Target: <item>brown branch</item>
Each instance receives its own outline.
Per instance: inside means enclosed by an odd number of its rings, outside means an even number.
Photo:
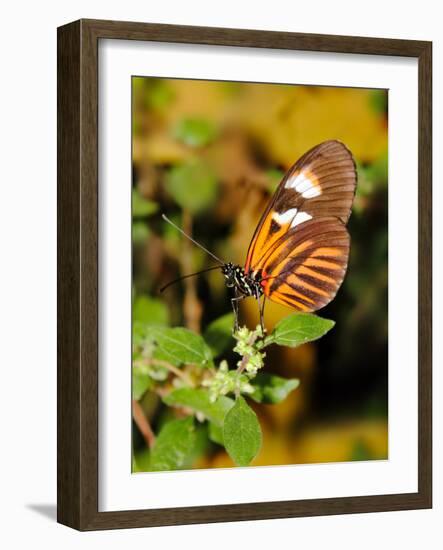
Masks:
[[[153,431],[148,420],[145,415],[143,410],[140,404],[134,399],[132,402],[133,418],[146,443],[147,447],[151,450],[155,442],[155,436]]]

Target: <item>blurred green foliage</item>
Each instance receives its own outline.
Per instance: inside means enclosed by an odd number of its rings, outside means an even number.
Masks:
[[[185,144],[194,147],[200,147],[205,146],[212,142],[217,137],[217,128],[212,122],[206,119],[198,118],[186,118],[178,122],[174,129],[174,137]]]
[[[211,322],[204,331],[204,337],[212,352],[215,358],[223,352],[233,343],[232,328],[234,325],[234,313],[228,313]]]
[[[193,158],[192,160],[174,167],[170,170],[166,178],[165,184],[167,190],[170,195],[180,207],[187,209],[193,214],[197,214],[205,210],[214,204],[217,194],[217,180],[213,172],[208,164]]]
[[[169,315],[166,305],[161,300],[145,295],[140,295],[136,297],[133,306],[133,321],[147,325],[168,325]]]

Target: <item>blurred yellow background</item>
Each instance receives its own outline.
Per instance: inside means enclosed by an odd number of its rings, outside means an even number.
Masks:
[[[382,459],[388,458],[387,382],[388,376],[387,351],[388,342],[387,277],[388,234],[387,175],[388,142],[387,121],[388,95],[384,90],[146,78],[133,78],[133,317],[144,322],[186,326],[197,331],[231,309],[228,291],[218,270],[176,285],[160,296],[157,289],[173,278],[214,265],[210,258],[182,238],[160,218],[162,211],[220,257],[243,266],[248,246],[259,217],[284,173],[306,150],[327,139],[343,140],[356,159],[359,178],[353,212],[348,226],[352,241],[348,274],[335,300],[318,314],[336,321],[334,329],[319,341],[293,349],[280,347],[269,351],[265,370],[301,380],[300,387],[279,405],[253,405],[263,429],[263,448],[252,464],[263,465]],[[220,447],[204,443],[189,468],[232,467],[232,461]],[[149,390],[139,402],[154,427],[162,424],[170,413]],[[241,302],[241,321],[252,327],[258,322],[257,303],[251,299]],[[266,326],[268,330],[291,310],[266,301]],[[144,470],[145,443],[134,425],[134,457],[137,470]]]

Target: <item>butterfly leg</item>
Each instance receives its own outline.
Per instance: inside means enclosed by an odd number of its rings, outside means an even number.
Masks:
[[[237,290],[235,290],[235,296],[231,299],[231,303],[233,310],[235,319],[234,324],[234,332],[237,332],[239,328],[238,315],[239,310],[238,303],[238,302],[242,300],[246,297],[238,294]]]
[[[264,320],[264,311],[266,298],[263,295],[263,299],[261,303],[260,302],[260,298],[257,298],[258,305],[259,309],[260,317],[260,323],[262,335],[264,336],[265,331]]]

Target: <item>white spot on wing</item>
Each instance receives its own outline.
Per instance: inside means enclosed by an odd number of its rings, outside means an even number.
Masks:
[[[309,220],[313,218],[312,217],[311,215],[305,212],[298,212],[291,224],[291,228],[296,226]]]
[[[300,172],[295,176],[290,177],[285,185],[285,188],[293,189],[299,193],[305,198],[313,198],[321,194],[321,189],[319,185],[311,180],[304,172]]]
[[[302,195],[305,198],[313,198],[318,196],[321,195],[321,192],[318,186],[315,186],[303,192]]]
[[[283,225],[284,225],[292,221],[292,220],[296,215],[298,211],[296,208],[292,208],[294,209],[289,209],[284,212],[280,213],[276,212],[273,213],[273,218],[278,224]]]

